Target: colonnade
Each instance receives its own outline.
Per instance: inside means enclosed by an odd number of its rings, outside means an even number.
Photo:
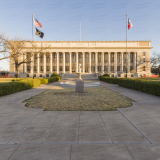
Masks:
[[[89,65],[87,74],[88,73],[110,73],[116,73],[118,72],[123,73],[124,71],[124,65],[126,65],[128,74],[130,71],[130,52],[127,54],[126,58],[126,62],[124,62],[124,53],[126,56],[125,52],[57,52],[53,52],[56,53],[56,71],[53,71],[53,57],[51,52],[50,55],[50,71],[47,73],[54,73],[52,72],[63,73],[72,73],[72,53],[75,53],[76,55],[76,69],[75,71],[77,74],[78,70],[78,65],[79,63],[78,58],[78,53],[82,53],[82,63],[81,67],[82,69],[82,73],[85,73],[85,53],[88,53],[89,55]],[[69,53],[69,69],[67,72],[65,69],[65,53]],[[134,52],[131,52],[132,53],[133,53],[133,63],[132,61],[133,70],[136,71],[136,54],[138,53]],[[29,73],[33,74],[34,72],[34,56],[31,57],[30,71]],[[62,53],[63,55],[63,62],[62,71],[59,70],[59,64],[60,60],[59,54]],[[44,68],[43,69],[43,73],[47,74],[46,67],[46,54],[42,54],[44,55],[43,60],[44,61],[43,64]],[[40,70],[40,58],[37,58],[37,69],[36,73],[38,74],[42,73]],[[95,53],[94,68],[94,72],[91,68],[92,65],[93,67],[91,53]],[[101,55],[101,63],[100,61],[101,66],[101,70],[98,69],[99,65],[98,58],[98,53],[102,54]],[[120,55],[120,62],[121,63],[117,64],[117,54],[119,53]],[[28,73],[27,68],[27,64],[24,64],[24,72],[27,73]],[[107,53],[107,62],[105,61],[104,56],[105,53]],[[111,53],[115,54],[114,55],[114,60],[111,60]],[[121,69],[117,71],[117,66],[121,67],[119,68]],[[40,55],[38,52],[37,57],[40,57]],[[107,71],[103,68],[106,67],[107,67]],[[114,70],[111,69],[111,65],[114,69]],[[26,58],[26,55],[24,55],[24,58]]]

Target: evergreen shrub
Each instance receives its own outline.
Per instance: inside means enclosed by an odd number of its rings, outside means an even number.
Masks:
[[[102,76],[109,77],[110,77],[109,74],[105,74]]]
[[[51,76],[51,77],[58,76],[60,76],[56,73],[53,73]]]
[[[0,96],[2,96],[14,93],[28,89],[39,86],[41,84],[46,84],[58,81],[62,80],[61,79],[61,77],[57,76],[53,76],[55,77],[45,78],[33,78],[35,79],[29,78],[17,78],[12,80],[12,82],[5,83],[1,83],[0,86]]]
[[[99,76],[99,80],[110,83],[115,84],[119,84],[117,85],[122,86],[128,88],[129,88],[143,92],[150,94],[151,94],[155,95],[160,96],[160,82],[158,81],[154,81],[145,79],[141,79],[127,78],[108,78],[103,76]]]

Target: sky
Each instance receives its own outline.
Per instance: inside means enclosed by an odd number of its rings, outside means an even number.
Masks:
[[[32,14],[43,25],[42,29],[38,27],[37,28],[44,33],[43,39],[34,34],[34,41],[80,41],[80,21],[81,23],[81,41],[126,41],[126,13],[133,25],[128,32],[128,40],[131,41],[147,40],[151,41],[151,45],[153,48],[151,51],[151,55],[155,52],[160,53],[160,0],[92,0],[35,0],[1,0],[0,11],[0,32],[5,33],[8,37],[13,38],[17,37],[21,38],[25,40],[32,40]],[[9,60],[0,61],[0,70],[9,70]]]

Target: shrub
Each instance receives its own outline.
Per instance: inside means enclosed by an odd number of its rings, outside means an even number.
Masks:
[[[0,85],[0,96],[6,95],[14,93],[28,89],[39,86],[40,84],[40,80],[36,79],[25,80],[23,79],[21,80],[8,83],[3,83],[3,85]]]
[[[160,96],[160,85],[159,81],[153,81],[145,79],[141,79],[127,78],[108,78],[103,76],[99,76],[99,80],[110,83],[115,84],[119,84],[117,85],[122,86],[128,88],[129,88],[143,92],[155,95]]]
[[[118,79],[117,78],[113,78],[102,76],[97,77],[99,78],[99,80],[110,83],[115,84],[119,83],[118,82]]]
[[[39,79],[41,84],[48,84],[48,78],[37,78]]]
[[[110,77],[109,74],[105,74],[102,76],[109,77]]]
[[[51,77],[58,76],[60,76],[56,73],[53,73],[51,76]]]
[[[46,84],[61,80],[61,77],[57,76],[53,76],[55,77],[45,78],[34,78],[36,79],[28,78],[17,78],[12,80],[12,82],[5,83],[1,83],[0,86],[0,96],[2,96],[10,94],[21,91],[35,87],[39,86],[41,84]]]

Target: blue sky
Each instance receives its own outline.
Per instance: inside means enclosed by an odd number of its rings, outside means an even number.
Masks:
[[[134,26],[128,31],[128,40],[149,40],[153,42],[151,44],[153,48],[152,52],[160,53],[160,9],[160,0],[97,0],[47,0],[43,1],[37,0],[1,0],[0,11],[0,31],[6,33],[10,38],[19,37],[28,40],[32,40],[32,13],[38,21],[42,23],[43,28],[37,28],[43,32],[44,32],[44,38],[42,39],[35,35],[33,40],[40,41],[78,41],[80,38],[80,21],[81,23],[81,40],[84,41],[126,41],[126,13]],[[5,70],[9,70],[9,64],[8,59],[4,61],[0,61],[0,69]]]

